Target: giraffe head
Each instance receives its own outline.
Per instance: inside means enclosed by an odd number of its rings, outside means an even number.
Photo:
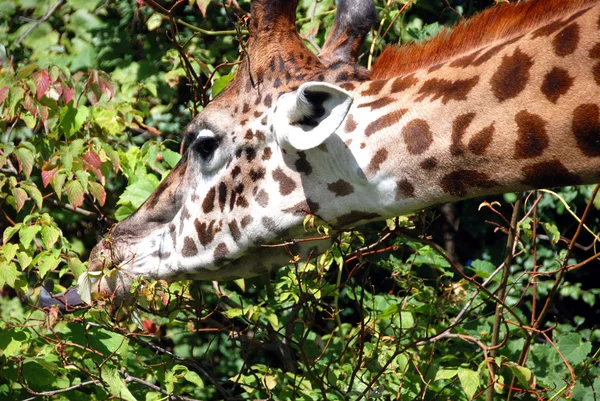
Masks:
[[[133,215],[114,226],[106,237],[94,249],[90,258],[90,271],[117,266],[119,274],[98,281],[96,290],[116,294],[125,294],[131,280],[137,277],[171,279],[193,278],[222,280],[257,275],[289,263],[291,254],[307,255],[324,248],[327,244],[312,242],[286,247],[264,247],[288,239],[305,237],[302,223],[307,213],[319,213],[325,209],[317,195],[310,190],[310,181],[321,182],[318,163],[309,162],[306,155],[315,153],[310,159],[326,163],[336,157],[334,149],[327,149],[326,145],[345,118],[353,100],[352,90],[357,82],[368,78],[367,71],[355,64],[364,37],[377,18],[371,0],[340,1],[334,25],[319,57],[309,51],[298,36],[295,25],[296,0],[254,0],[251,9],[250,37],[243,62],[231,84],[193,120],[185,132],[190,145],[179,163],[148,199]]]

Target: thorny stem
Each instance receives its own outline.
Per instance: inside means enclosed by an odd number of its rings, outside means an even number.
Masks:
[[[532,326],[533,330],[537,330],[543,321],[552,303],[564,276],[564,275],[568,270],[568,260],[572,252],[576,242],[584,226],[584,223],[593,205],[595,199],[600,188],[600,184],[597,184],[593,190],[592,194],[581,219],[580,220],[576,231],[572,238],[563,261],[562,267],[558,273],[544,305],[536,320]],[[532,333],[526,337],[524,346],[521,352],[517,363],[522,366],[525,364],[528,354],[530,345],[534,338],[534,333]],[[513,377],[508,395],[506,400],[511,401],[515,393],[515,388],[516,378]]]
[[[517,199],[513,207],[513,212],[510,224],[505,251],[504,267],[501,281],[498,293],[498,299],[505,300],[507,283],[509,277],[515,244],[518,237],[517,232],[517,227],[519,214],[523,201],[523,195],[522,193],[517,196]],[[498,342],[500,328],[503,318],[503,305],[499,303],[496,306],[490,349],[490,357],[493,358],[497,355],[497,348],[495,348]],[[486,395],[486,401],[493,401],[494,397],[494,387],[493,385],[495,380],[494,376],[496,371],[491,363],[492,368],[490,376],[488,379],[488,387]]]

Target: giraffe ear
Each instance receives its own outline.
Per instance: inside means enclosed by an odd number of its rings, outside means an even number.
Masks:
[[[278,141],[281,146],[288,149],[305,150],[313,148],[319,145],[335,132],[345,118],[353,100],[352,94],[335,85],[321,82],[306,82],[299,87],[297,91],[283,95],[278,99],[274,120],[274,130]]]

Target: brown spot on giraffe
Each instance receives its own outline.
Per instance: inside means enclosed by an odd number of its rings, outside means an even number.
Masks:
[[[466,99],[471,90],[476,86],[479,81],[479,76],[475,76],[468,79],[461,79],[454,81],[443,79],[434,78],[426,81],[418,91],[419,96],[415,100],[420,102],[431,96],[432,101],[441,98],[442,103],[445,105],[451,100],[461,101]]]
[[[541,162],[526,166],[522,169],[524,176],[522,182],[523,184],[537,188],[561,186],[568,185],[577,185],[580,181],[579,177],[571,173],[558,159],[553,159],[553,160]]]
[[[518,137],[515,146],[514,158],[519,159],[523,159],[541,156],[549,144],[549,137],[546,131],[546,126],[547,122],[538,115],[530,113],[524,109],[516,114],[515,119],[518,126]]]
[[[433,170],[438,164],[438,160],[434,157],[429,157],[420,163],[420,167],[426,170]]]
[[[227,185],[223,182],[222,181],[219,185],[218,190],[218,200],[221,211],[223,212],[226,201],[228,189],[227,190]]]
[[[241,233],[238,226],[237,222],[235,219],[228,223],[229,230],[235,242],[239,242],[241,238]]]
[[[468,147],[471,153],[475,154],[480,156],[484,154],[491,143],[495,129],[493,121],[492,124],[484,128],[479,132],[473,136],[469,142]]]
[[[215,264],[223,263],[224,258],[225,260],[229,252],[228,248],[226,244],[222,242],[218,244],[214,251]]]
[[[453,196],[459,197],[463,197],[466,195],[469,188],[490,188],[498,185],[498,183],[485,174],[475,170],[468,170],[458,170],[445,175],[440,181],[440,185],[443,191]]]
[[[202,206],[203,212],[206,214],[210,213],[213,210],[215,201],[216,191],[214,187],[212,187],[208,192],[206,196],[203,201]]]
[[[388,152],[385,148],[381,148],[375,153],[370,162],[367,168],[368,171],[373,174],[377,173],[378,172],[380,168],[382,163],[386,161],[388,156]]]
[[[418,81],[413,74],[405,76],[395,78],[392,83],[391,88],[391,93],[398,93],[410,88],[415,85]]]
[[[386,97],[380,98],[371,102],[363,103],[357,106],[359,108],[370,107],[371,111],[382,108],[394,102],[395,100],[394,98],[387,96]]]
[[[251,216],[247,215],[248,216],[244,216],[241,221],[241,228],[244,229],[250,224],[253,222],[253,218]]]
[[[265,147],[265,150],[264,148],[263,153],[262,160],[266,161],[270,159],[272,155],[272,151],[270,147]]]
[[[198,251],[195,243],[192,238],[186,236],[184,239],[183,247],[182,252],[182,256],[187,257],[192,257],[196,255],[197,255]]]
[[[304,174],[308,176],[312,173],[312,168],[311,164],[307,161],[306,153],[302,151],[300,151],[296,154],[298,154],[298,158],[295,162],[296,171],[297,171]]]
[[[565,69],[559,67],[555,67],[545,75],[541,88],[542,93],[546,96],[548,100],[555,104],[561,96],[565,95],[573,85],[574,80]]]
[[[395,110],[385,115],[380,117],[374,121],[368,124],[365,130],[365,135],[368,137],[383,129],[390,127],[399,122],[408,109],[401,109],[399,110]]]
[[[256,182],[264,178],[266,173],[266,170],[263,168],[261,167],[257,169],[251,169],[250,173],[249,174],[250,177],[253,182]]]
[[[594,65],[592,73],[593,73],[595,81],[599,86],[600,84],[600,62]]]
[[[320,205],[316,202],[308,199],[298,203],[290,208],[283,209],[282,211],[286,213],[295,214],[317,213],[320,209]]]
[[[571,54],[575,52],[579,43],[580,37],[580,28],[578,24],[574,23],[568,26],[559,32],[555,37],[552,42],[553,47],[556,54],[561,57],[564,57]]]
[[[272,105],[272,97],[270,94],[266,96],[265,97],[263,104],[268,108],[270,108]]]
[[[269,197],[267,193],[262,189],[256,194],[255,198],[257,202],[261,207],[266,208],[268,205],[269,201]]]
[[[236,166],[232,169],[231,174],[231,176],[234,180],[241,172],[241,170],[240,166]]]
[[[286,196],[290,194],[294,191],[296,187],[296,183],[290,177],[285,174],[281,168],[277,168],[277,169],[273,171],[272,175],[274,180],[279,183],[279,191],[281,195]]]
[[[476,115],[477,114],[472,112],[464,114],[458,116],[453,122],[451,138],[451,143],[450,152],[454,156],[462,155],[465,151],[462,140],[468,128],[472,122]]]
[[[350,183],[341,179],[337,181],[327,185],[328,190],[334,193],[338,197],[343,197],[354,193],[354,186]]]
[[[600,156],[600,108],[595,104],[584,104],[579,106],[575,109],[573,114],[572,129],[577,142],[577,147],[581,150],[583,154],[589,157],[596,157]]]
[[[262,218],[261,221],[264,227],[270,232],[277,232],[278,229],[277,224],[276,224],[274,219],[265,216],[265,217]]]
[[[461,57],[455,60],[449,64],[450,67],[459,68],[465,68],[470,66],[475,60],[481,52],[484,49],[480,49],[476,51]]]
[[[405,178],[396,182],[396,200],[399,200],[407,198],[411,198],[415,196],[415,189],[412,183]]]
[[[210,223],[200,222],[197,218],[194,222],[194,226],[199,240],[201,245],[205,246],[209,244],[213,241],[215,234],[221,230],[215,226],[215,222],[213,219]]]
[[[337,225],[341,227],[346,227],[359,222],[360,221],[364,221],[377,219],[382,217],[379,214],[353,210],[337,218]]]
[[[355,120],[354,119],[352,114],[348,114],[344,127],[345,134],[346,133],[350,133],[354,131],[357,127],[357,124]]]
[[[428,123],[422,119],[416,119],[411,121],[403,127],[402,132],[403,138],[408,152],[413,155],[418,155],[424,153],[429,148],[433,141],[433,137]]]
[[[592,7],[588,7],[579,11],[575,13],[567,19],[555,21],[540,28],[534,31],[532,35],[533,39],[543,36],[549,36],[566,26],[570,23],[583,15]]]
[[[363,96],[369,96],[378,95],[386,84],[388,80],[375,80],[370,82],[368,88],[360,93]]]
[[[493,94],[501,102],[515,97],[525,89],[530,77],[530,70],[534,63],[531,57],[524,53],[519,48],[510,56],[507,55],[503,57],[501,64],[493,75],[490,82]]]

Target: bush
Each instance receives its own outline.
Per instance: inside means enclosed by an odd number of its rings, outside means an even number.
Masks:
[[[595,308],[599,291],[591,264],[596,264],[600,203],[592,187],[564,188],[557,192],[543,191],[519,194],[463,202],[341,233],[330,250],[313,262],[290,264],[266,277],[222,283],[194,282],[153,282],[145,285],[135,308],[112,311],[102,303],[64,315],[34,306],[43,280],[59,292],[74,285],[85,270],[90,249],[111,224],[132,214],[176,164],[183,150],[179,132],[234,76],[239,42],[246,34],[243,23],[249,1],[211,2],[207,0],[165,2],[171,12],[149,7],[144,1],[58,0],[52,3],[27,0],[0,0],[0,189],[2,246],[0,254],[0,399],[21,400],[39,398],[100,400],[112,397],[128,400],[193,399],[431,399],[474,399],[490,389],[504,398],[511,388],[524,398],[592,400],[600,387],[598,353],[600,334]],[[453,24],[477,10],[473,2],[420,0],[393,2],[377,0],[381,26],[368,38],[361,62],[368,66],[387,44],[425,39],[437,33],[443,24]],[[302,0],[298,12],[300,32],[312,47],[321,45],[334,17],[333,0]],[[519,216],[515,241],[508,236],[514,202]],[[312,220],[306,222],[316,237],[329,229]],[[582,219],[587,203],[593,211]],[[499,269],[507,260],[511,269]]]

